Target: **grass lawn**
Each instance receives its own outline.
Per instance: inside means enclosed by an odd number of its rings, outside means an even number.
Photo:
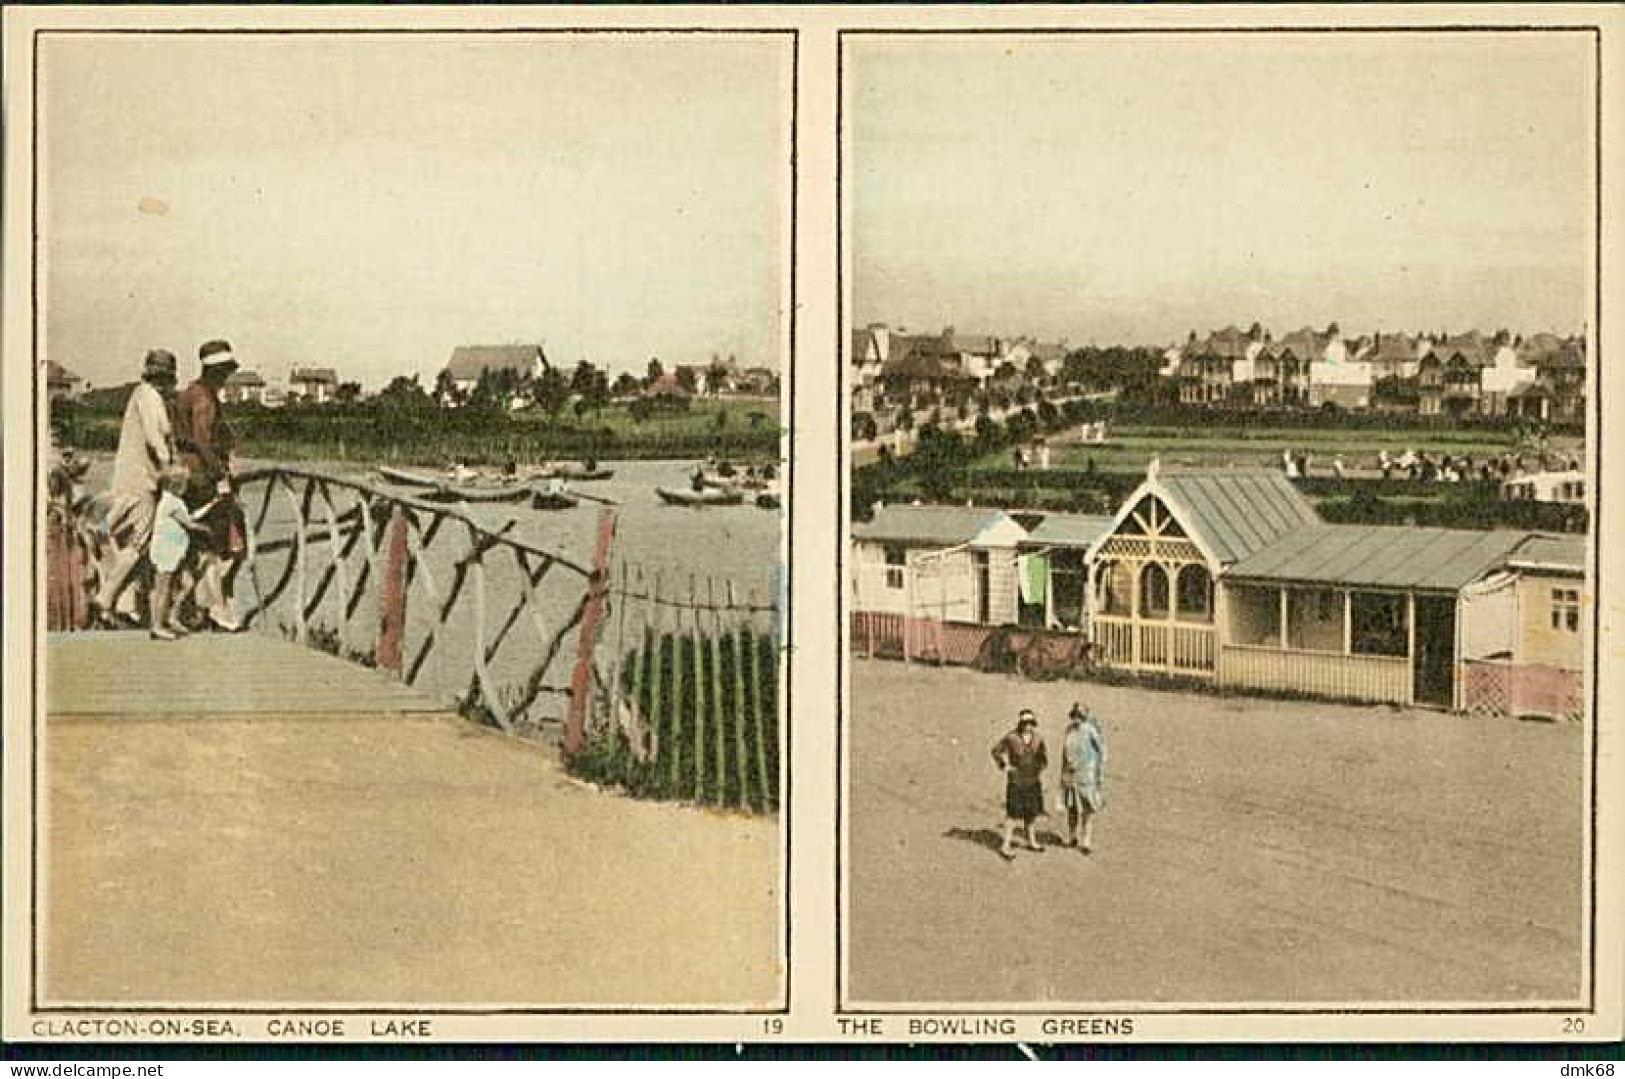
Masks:
[[[1509,431],[1431,431],[1222,427],[1195,429],[1132,426],[1113,427],[1106,445],[1084,445],[1069,441],[1070,434],[1051,439],[1053,468],[1084,468],[1091,459],[1099,470],[1114,472],[1142,472],[1153,455],[1164,464],[1200,466],[1276,466],[1284,450],[1310,453],[1321,466],[1329,466],[1331,459],[1341,453],[1348,468],[1374,467],[1378,451],[1385,449],[1395,456],[1406,449],[1433,454],[1466,454],[1476,459],[1517,449],[1515,435]],[[982,456],[972,467],[979,469],[1001,469],[1011,467],[1011,452],[1003,451]],[[1549,446],[1556,452],[1570,452],[1579,444],[1577,439],[1552,439]]]

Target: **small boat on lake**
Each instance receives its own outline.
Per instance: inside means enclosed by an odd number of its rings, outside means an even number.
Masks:
[[[764,489],[773,482],[771,478],[742,470],[727,472],[709,470],[701,472],[700,479],[703,484],[709,487],[750,491]]]
[[[747,491],[760,491],[772,488],[777,483],[777,467],[773,464],[751,465],[725,461],[719,462],[712,460],[700,465],[696,470],[698,482],[709,487]]]
[[[552,511],[569,509],[578,505],[580,500],[577,496],[562,491],[534,490],[531,497],[531,505],[535,510]]]
[[[743,492],[737,489],[706,486],[700,489],[656,487],[656,494],[667,504],[683,506],[723,506],[738,505],[743,502]]]
[[[433,488],[418,496],[427,501],[447,503],[497,503],[522,501],[532,495],[532,489],[525,484],[491,485],[458,485],[438,482]]]
[[[400,485],[431,488],[443,486],[444,481],[437,477],[395,468],[388,466],[378,466],[378,472],[387,481]]]
[[[611,479],[615,473],[613,469],[601,467],[595,461],[563,461],[544,464],[533,473],[535,477],[544,479],[558,477],[573,481],[595,481]]]

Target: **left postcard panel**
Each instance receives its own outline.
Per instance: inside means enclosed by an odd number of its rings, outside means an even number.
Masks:
[[[10,459],[10,520],[33,510],[32,685],[7,682],[8,750],[29,756],[27,790],[8,789],[8,860],[27,877],[27,1011],[33,1036],[82,1036],[74,1015],[243,1014],[241,1036],[274,1036],[264,1013],[776,1012],[787,1008],[786,693],[791,449],[782,393],[790,382],[795,34],[627,29],[145,29],[32,32],[32,296],[33,465]],[[24,556],[8,549],[8,608],[15,613]],[[163,1033],[143,1017],[108,1033]]]

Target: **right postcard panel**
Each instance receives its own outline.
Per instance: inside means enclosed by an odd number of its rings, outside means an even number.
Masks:
[[[1516,1012],[1589,1009],[1593,996],[1593,557],[1598,184],[1598,34],[1588,29],[847,33],[841,36],[844,388],[850,465],[843,578],[847,702],[842,721],[841,1006],[850,1010]]]

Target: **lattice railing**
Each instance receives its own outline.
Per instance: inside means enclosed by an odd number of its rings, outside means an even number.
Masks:
[[[247,557],[236,578],[248,577],[246,621],[389,672],[411,685],[425,685],[506,730],[533,735],[549,723],[563,721],[566,752],[579,745],[594,684],[593,649],[605,602],[603,581],[615,519],[613,509],[602,510],[594,568],[512,537],[514,520],[494,529],[460,511],[356,480],[280,466],[246,471],[234,477],[246,520]],[[572,635],[576,644],[574,668],[564,677]],[[538,708],[544,698],[566,706]]]

